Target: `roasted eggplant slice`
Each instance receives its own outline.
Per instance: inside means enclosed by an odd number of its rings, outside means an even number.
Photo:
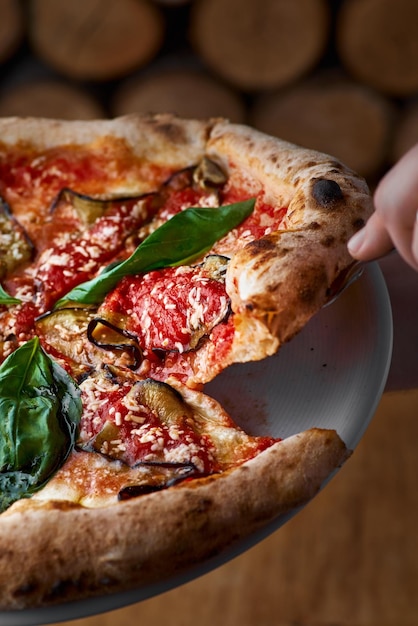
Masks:
[[[102,198],[92,197],[75,191],[69,188],[63,188],[56,197],[51,206],[50,211],[53,212],[58,209],[61,203],[69,203],[75,211],[81,221],[85,226],[90,227],[111,208],[122,205],[130,205],[134,206],[146,198],[157,195],[153,192],[147,193],[136,196],[128,197]]]
[[[0,280],[21,264],[31,259],[34,252],[34,247],[28,236],[22,227],[13,216],[8,204],[0,197]]]
[[[146,406],[163,423],[167,425],[176,425],[181,426],[185,419],[191,415],[191,410],[185,402],[179,392],[169,385],[163,382],[149,378],[136,383],[127,394],[127,402],[133,401],[133,404]]]
[[[88,309],[73,307],[75,308],[68,308],[58,309],[40,316],[36,321],[36,329],[39,335],[46,337],[49,344],[62,353],[71,358],[77,358],[83,351],[87,336],[87,328],[89,321],[93,318],[94,314]]]
[[[205,190],[211,190],[222,187],[227,181],[227,175],[219,165],[212,160],[205,156],[194,170],[193,177],[194,182],[200,187]]]
[[[207,274],[209,278],[220,281],[224,281],[228,265],[230,259],[225,256],[213,254],[208,254],[205,258],[201,264],[201,267]]]
[[[120,490],[118,494],[118,500],[122,501],[145,495],[171,487],[187,479],[198,475],[202,476],[193,463],[141,462],[136,467],[149,467],[153,470],[148,481],[137,484],[128,485]],[[159,474],[155,470],[160,470]]]
[[[99,317],[95,317],[89,321],[87,328],[87,338],[96,347],[103,350],[129,353],[131,356],[131,362],[125,365],[134,370],[138,368],[142,361],[142,352],[138,344],[137,337],[131,333],[119,327],[108,320]]]
[[[90,368],[96,368],[101,367],[103,360],[103,350],[112,351],[112,361],[116,361],[119,365],[135,370],[140,364],[143,358],[135,337],[106,321],[96,317],[95,311],[87,308],[70,307],[52,311],[40,316],[36,321],[36,332],[58,353],[72,362]],[[80,373],[86,370],[81,368]]]
[[[74,368],[73,374],[76,376],[81,375],[90,369],[100,366],[100,360],[95,352],[93,347],[87,339],[87,328],[89,321],[94,317],[94,312],[87,309],[74,307],[55,310],[47,313],[39,317],[36,321],[36,331],[40,338],[58,354],[68,361],[70,365]]]
[[[106,421],[102,429],[95,437],[91,444],[92,449],[100,453],[105,453],[105,455],[115,459],[119,459],[120,454],[118,454],[119,448],[113,443],[119,440],[120,433],[120,429],[114,422]]]

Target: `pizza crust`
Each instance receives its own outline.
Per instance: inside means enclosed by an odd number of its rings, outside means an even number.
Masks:
[[[354,262],[347,249],[347,242],[354,233],[363,226],[373,210],[371,197],[365,180],[331,156],[302,148],[276,138],[270,137],[249,127],[219,122],[213,129],[208,144],[208,154],[227,168],[231,180],[255,192],[262,188],[267,202],[289,207],[281,229],[250,243],[233,255],[227,271],[227,291],[232,303],[232,309],[243,318],[255,318],[263,323],[270,333],[277,350],[280,344],[292,338],[327,301],[332,284]],[[240,352],[241,342],[239,337],[233,349]]]
[[[2,515],[0,539],[0,609],[7,610],[46,606],[139,588],[158,582],[164,582],[236,546],[243,539],[279,517],[302,506],[313,497],[330,474],[344,462],[350,453],[334,430],[311,429],[282,441],[240,467],[224,474],[181,484],[173,488],[99,509],[86,509],[64,501],[20,500]]]
[[[213,122],[201,120],[183,120],[171,115],[132,115],[106,120],[56,120],[40,118],[0,118],[0,141],[12,145],[18,143],[33,145],[40,150],[69,145],[88,145],[102,142],[106,150],[106,141],[119,140],[129,145],[137,156],[149,159],[157,165],[176,168],[186,167],[199,161],[205,153],[206,144]]]

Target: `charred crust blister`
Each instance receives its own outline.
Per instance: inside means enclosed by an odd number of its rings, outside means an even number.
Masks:
[[[334,236],[330,235],[325,237],[321,240],[321,243],[324,247],[329,248],[333,246],[335,244],[336,240]]]
[[[157,120],[154,124],[155,130],[168,140],[175,144],[181,144],[186,143],[187,139],[185,132],[182,126],[178,124],[167,122]]]
[[[353,220],[352,225],[353,227],[356,231],[359,230],[364,227],[365,223],[365,221],[363,218],[360,218]]]
[[[322,178],[314,180],[312,188],[312,196],[319,205],[325,208],[333,208],[334,205],[343,199],[343,193],[338,183],[331,179]]]

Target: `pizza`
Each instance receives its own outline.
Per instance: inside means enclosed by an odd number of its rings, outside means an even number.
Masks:
[[[83,122],[9,118],[0,120],[0,606],[5,611],[41,607],[134,589],[169,579],[231,548],[248,535],[308,502],[351,453],[336,431],[316,428],[314,414],[311,429],[283,439],[246,433],[219,403],[205,392],[205,385],[233,364],[260,360],[275,354],[284,343],[292,339],[331,298],[353,264],[345,243],[371,214],[371,199],[365,181],[337,160],[222,119],[186,120],[170,115],[133,115],[115,119]]]

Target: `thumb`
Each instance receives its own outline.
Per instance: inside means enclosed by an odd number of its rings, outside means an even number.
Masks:
[[[370,218],[365,226],[352,237],[348,243],[348,250],[353,257],[361,261],[369,261],[383,256],[393,249],[393,243],[379,214],[375,212]]]

